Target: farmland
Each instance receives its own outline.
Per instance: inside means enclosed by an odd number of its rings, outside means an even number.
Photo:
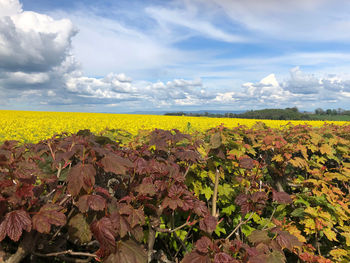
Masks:
[[[136,135],[141,130],[152,130],[156,128],[165,129],[178,129],[183,132],[190,133],[197,131],[202,132],[223,123],[225,127],[232,128],[241,125],[252,127],[258,120],[248,119],[217,118],[174,116],[133,115],[121,114],[87,113],[51,112],[17,111],[8,111],[4,110],[0,112],[0,142],[7,140],[16,140],[22,142],[30,142],[34,143],[50,137],[54,134],[65,132],[74,133],[82,129],[89,129],[94,133],[99,133],[107,129],[119,129],[126,130],[129,134]],[[265,123],[268,127],[275,128],[279,128],[290,123],[294,125],[306,123],[315,127],[319,127],[323,125],[325,121],[286,121],[264,120],[259,120]],[[333,122],[339,125],[344,125],[350,122]]]

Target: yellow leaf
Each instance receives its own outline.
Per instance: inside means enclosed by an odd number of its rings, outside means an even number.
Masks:
[[[325,234],[328,239],[328,240],[333,241],[338,241],[336,237],[336,233],[329,228],[325,228],[322,230],[324,234]]]
[[[333,149],[330,145],[326,144],[322,144],[322,145],[319,149],[322,155],[323,154],[332,155],[333,151]]]
[[[295,167],[304,168],[308,166],[307,162],[303,159],[299,157],[295,157],[294,159],[289,160],[289,163],[293,165]]]
[[[334,249],[329,252],[332,257],[338,260],[342,258],[343,256],[347,256],[348,252],[346,250],[342,249]]]
[[[350,232],[344,232],[340,234],[346,238],[346,245],[349,246],[350,246]]]
[[[279,155],[275,155],[272,159],[272,161],[281,162],[285,161],[284,160],[284,159],[281,154],[277,154]]]

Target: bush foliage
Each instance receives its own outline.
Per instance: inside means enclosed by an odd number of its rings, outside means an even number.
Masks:
[[[273,129],[259,123],[251,128],[241,126],[231,129],[220,126],[203,133],[188,135],[175,130],[157,130],[139,135],[126,143],[95,135],[86,130],[70,136],[62,134],[36,144],[21,145],[14,141],[6,141],[0,148],[0,262],[43,262],[49,260],[57,262],[123,262],[127,263],[150,262],[188,262],[276,263],[291,262],[324,263],[350,261],[350,185],[350,126],[325,125],[320,128],[303,125],[294,126],[288,125],[282,129]]]

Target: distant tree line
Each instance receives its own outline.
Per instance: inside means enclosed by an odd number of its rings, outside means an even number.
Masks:
[[[284,120],[312,120],[319,119],[320,115],[325,119],[329,116],[340,115],[346,115],[350,117],[350,110],[337,109],[330,109],[324,110],[320,108],[317,108],[314,113],[310,112],[300,112],[296,106],[291,108],[279,109],[272,109],[252,110],[242,113],[225,113],[223,114],[206,112],[202,113],[180,112],[173,112],[165,113],[165,115],[172,116],[181,116],[204,117],[229,118],[236,118],[259,119]]]

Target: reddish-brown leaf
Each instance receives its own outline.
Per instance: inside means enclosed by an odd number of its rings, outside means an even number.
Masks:
[[[255,245],[255,244],[262,243],[266,243],[270,241],[270,239],[268,235],[267,231],[259,230],[255,230],[248,236],[248,240]]]
[[[96,211],[100,211],[105,209],[107,204],[105,199],[102,196],[98,195],[84,195],[80,197],[78,203],[77,201],[77,205],[80,211],[84,213],[88,211],[89,209],[89,208]]]
[[[200,229],[210,234],[216,229],[217,222],[217,218],[213,216],[209,215],[206,215],[200,222]]]
[[[108,172],[112,172],[112,173],[125,175],[128,168],[132,168],[133,167],[133,163],[129,160],[127,159],[114,154],[108,154],[101,160],[101,164],[103,165],[105,171]]]
[[[293,235],[286,231],[280,231],[278,236],[276,238],[277,243],[281,246],[282,249],[286,248],[291,251],[292,251],[294,246],[301,247],[302,245],[302,244],[298,239],[297,237]]]
[[[73,196],[77,196],[82,188],[86,191],[87,191],[93,187],[95,183],[95,179],[96,171],[92,164],[86,164],[80,163],[71,168],[69,172],[67,179],[68,183],[68,190]]]
[[[117,244],[116,250],[113,254],[109,255],[107,259],[103,262],[109,263],[113,263],[117,262],[124,263],[146,263],[148,258],[146,252],[143,247],[139,244],[132,240],[129,239],[125,241],[118,241]]]
[[[195,245],[196,249],[197,250],[202,253],[208,253],[208,249],[213,245],[212,241],[206,236],[202,236],[196,243]]]
[[[0,241],[2,241],[6,236],[7,235],[11,239],[16,242],[19,240],[22,234],[23,230],[30,232],[32,228],[32,223],[31,219],[29,215],[26,211],[22,210],[13,210],[15,211],[8,212],[5,217],[5,219],[1,222],[0,227]]]
[[[234,258],[227,254],[223,252],[220,252],[215,254],[213,263],[232,263],[239,262],[234,259]]]
[[[251,158],[247,156],[243,157],[242,156],[239,160],[240,167],[244,168],[245,169],[250,169],[254,168],[254,160]]]
[[[115,250],[116,245],[115,238],[115,232],[111,219],[107,217],[104,217],[98,221],[93,222],[90,228],[93,234],[96,239],[100,244],[101,247],[106,250],[111,252]]]
[[[273,191],[273,201],[275,201],[281,204],[289,204],[293,202],[293,201],[289,194],[288,194],[284,192],[279,192]]]
[[[181,263],[211,263],[211,260],[209,255],[207,254],[202,254],[196,251],[193,251],[193,252],[186,254]]]
[[[173,198],[165,197],[162,203],[162,207],[164,208],[168,207],[172,209],[172,210],[176,210],[178,207],[182,207],[183,203],[183,201],[177,197],[175,198]]]
[[[66,221],[66,217],[64,213],[63,214],[64,208],[58,205],[49,203],[50,204],[46,204],[42,207],[41,208],[38,213],[33,216],[33,228],[37,230],[38,232],[43,233],[49,233],[51,228],[52,223],[53,225],[60,226],[65,225]]]
[[[111,216],[110,216],[112,224],[115,230],[120,236],[122,238],[126,236],[128,232],[130,232],[132,229],[129,222],[128,218],[129,217],[125,215],[121,215],[119,212],[115,211],[117,212],[113,212]]]

